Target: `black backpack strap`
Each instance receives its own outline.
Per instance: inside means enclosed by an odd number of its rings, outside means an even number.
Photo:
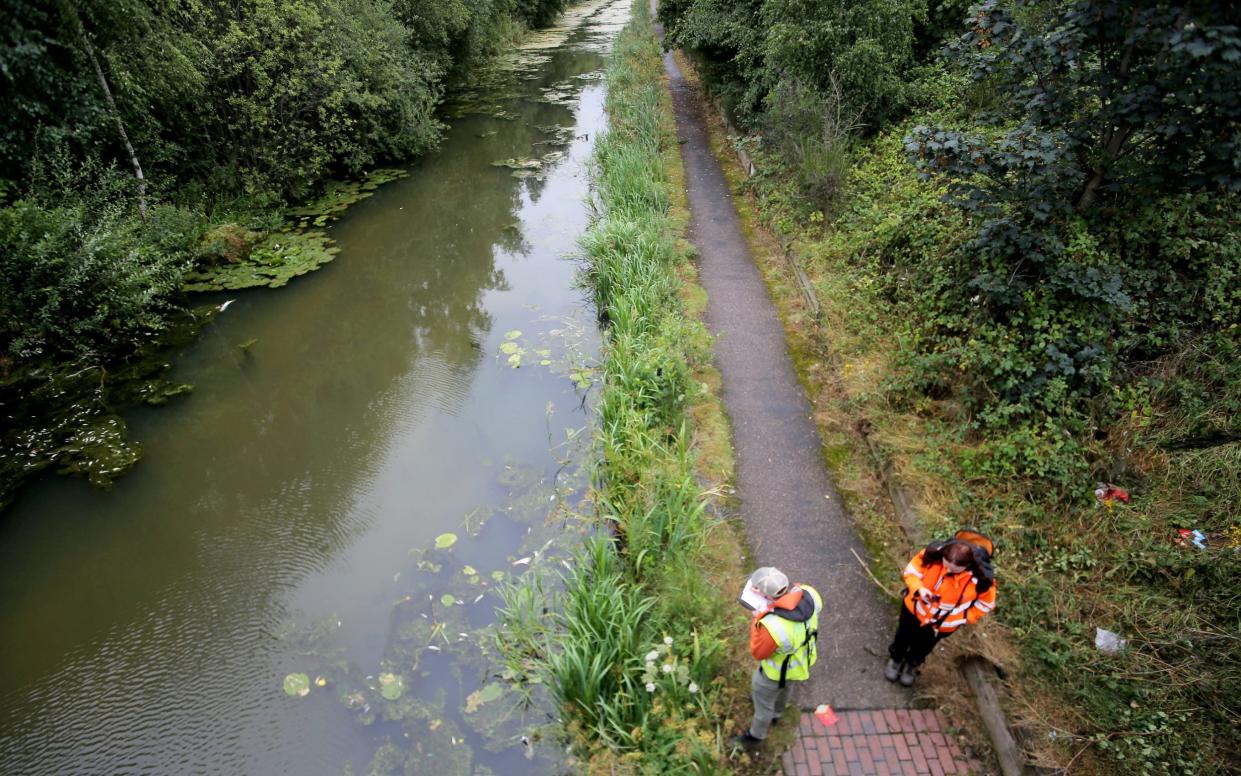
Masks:
[[[782,662],[779,683],[778,685],[779,689],[784,689],[787,682],[786,678],[788,667],[792,657],[803,649],[806,649],[807,667],[808,672],[811,664],[809,658],[811,649],[817,650],[817,643],[818,629],[810,631],[807,627],[804,642],[786,656]]]

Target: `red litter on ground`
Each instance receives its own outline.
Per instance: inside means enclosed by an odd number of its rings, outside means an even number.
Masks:
[[[831,726],[835,724],[839,721],[837,715],[829,704],[820,704],[816,709],[815,714],[816,718],[825,726]]]
[[[1130,499],[1129,493],[1125,489],[1109,484],[1101,486],[1095,490],[1096,499],[1108,506],[1111,506],[1116,503],[1129,503]]]

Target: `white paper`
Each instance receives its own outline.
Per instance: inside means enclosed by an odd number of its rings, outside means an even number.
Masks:
[[[770,600],[747,582],[744,584],[738,601],[749,610],[756,610],[761,608],[765,608],[770,605]]]

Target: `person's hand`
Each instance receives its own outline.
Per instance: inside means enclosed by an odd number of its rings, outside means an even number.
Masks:
[[[917,590],[916,594],[923,602],[929,605],[934,603],[938,600],[939,596],[934,593],[926,587],[921,587]]]

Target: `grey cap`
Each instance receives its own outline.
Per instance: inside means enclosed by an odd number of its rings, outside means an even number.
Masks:
[[[769,598],[775,599],[786,593],[789,586],[788,577],[776,567],[761,567],[752,574],[749,580],[749,584],[761,593]]]

